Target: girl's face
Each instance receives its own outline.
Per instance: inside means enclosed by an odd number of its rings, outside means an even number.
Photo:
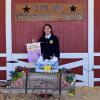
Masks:
[[[48,35],[51,33],[51,28],[49,26],[45,26],[44,29],[45,34]]]

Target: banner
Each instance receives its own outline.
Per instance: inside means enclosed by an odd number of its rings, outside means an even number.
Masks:
[[[30,43],[25,45],[27,45],[28,59],[29,63],[35,64],[35,63],[39,58],[41,54],[41,51],[40,42],[36,42],[38,43]]]

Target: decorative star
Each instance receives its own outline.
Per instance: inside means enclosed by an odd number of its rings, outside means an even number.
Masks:
[[[77,7],[76,8],[73,4],[70,8],[71,12],[75,12]]]
[[[23,8],[25,14],[27,12],[28,14],[30,9],[31,8],[27,7],[27,4],[25,8]]]

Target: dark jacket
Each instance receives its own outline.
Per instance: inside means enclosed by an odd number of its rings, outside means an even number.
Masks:
[[[59,60],[60,56],[59,43],[59,41],[57,37],[58,36],[52,35],[50,35],[52,36],[48,39],[44,37],[40,38],[39,40],[41,43],[41,53],[44,59],[51,59],[51,56],[56,56]]]

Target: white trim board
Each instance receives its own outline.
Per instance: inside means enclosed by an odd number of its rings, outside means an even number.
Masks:
[[[11,20],[11,0],[6,0],[5,4],[6,2],[6,15],[5,13],[6,17],[6,22],[5,20],[6,24],[6,51],[7,61],[12,60],[12,33]],[[9,71],[11,70],[12,66],[11,64],[7,63],[7,80],[11,79],[10,78],[10,74]]]
[[[0,57],[6,57],[6,53],[0,53]]]
[[[5,70],[7,70],[7,67],[6,66],[2,66],[1,68],[0,66],[0,71]]]
[[[94,65],[94,69],[100,69],[100,65]]]
[[[94,81],[97,82],[99,81],[100,83],[100,78],[94,78]]]
[[[94,68],[94,0],[88,0],[88,63],[89,67],[88,65],[88,70],[90,70]],[[88,77],[89,81],[88,80],[89,84],[88,82],[89,86],[92,86],[90,87],[94,86],[93,77],[94,79],[94,73],[95,72],[91,71],[88,73]]]

